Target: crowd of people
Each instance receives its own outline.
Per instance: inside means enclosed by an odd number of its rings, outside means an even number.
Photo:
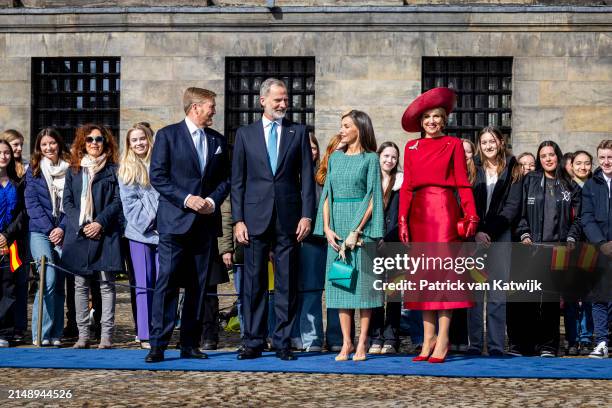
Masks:
[[[597,164],[587,150],[564,154],[554,141],[541,142],[536,153],[512,155],[501,132],[491,125],[481,130],[474,142],[443,134],[457,99],[453,90],[438,87],[421,95],[405,110],[401,124],[406,132],[421,132],[422,138],[407,141],[400,167],[400,148],[391,141],[378,144],[370,116],[355,109],[340,115],[340,132],[332,137],[324,150],[304,126],[287,121],[288,93],[284,82],[271,78],[261,84],[262,119],[238,130],[231,163],[226,138],[212,129],[216,93],[200,88],[186,89],[183,100],[185,119],[156,132],[145,122],[135,124],[127,131],[121,159],[115,138],[106,127],[90,123],[79,127],[69,151],[57,129],[44,128],[36,136],[29,163],[22,158],[23,135],[10,129],[0,136],[0,348],[23,340],[27,329],[29,262],[11,272],[8,248],[15,242],[21,255],[37,262],[44,255],[48,260],[42,298],[35,296],[30,328],[34,345],[57,346],[74,337],[74,349],[88,348],[96,338],[100,349],[111,348],[115,323],[116,273],[129,270],[136,337],[148,351],[146,362],[162,361],[177,322],[177,311],[181,308],[180,358],[208,358],[203,351],[216,349],[219,339],[217,285],[228,281],[227,270],[233,271],[242,341],[237,356],[240,360],[258,358],[266,347],[272,347],[280,360],[296,360],[293,350],[337,352],[335,361],[366,361],[367,355],[399,353],[401,321],[410,316],[412,342],[419,347],[413,361],[444,362],[451,347],[471,355],[555,357],[560,349],[560,313],[563,305],[567,354],[604,358],[608,356],[608,328],[612,315],[612,302],[569,301],[509,303],[499,292],[472,301],[391,302],[382,291],[371,290],[376,276],[359,261],[365,243],[458,242],[468,239],[492,248],[487,267],[490,279],[507,279],[511,271],[511,242],[534,243],[587,241],[598,245],[602,254],[612,257],[612,227],[610,183],[612,179],[612,140],[603,140],[597,147]],[[273,264],[273,299],[269,299],[269,263]],[[37,332],[39,301],[42,305],[42,334]],[[325,298],[327,324],[324,331],[322,294]],[[359,334],[355,328],[355,310],[359,310]],[[99,327],[91,334],[91,314]]]

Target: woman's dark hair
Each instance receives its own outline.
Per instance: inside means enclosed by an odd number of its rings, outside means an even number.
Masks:
[[[40,163],[43,157],[41,146],[42,138],[46,136],[54,139],[58,145],[58,155],[59,159],[68,162],[70,161],[70,155],[66,148],[65,144],[61,135],[55,128],[48,127],[41,130],[37,135],[34,146],[34,151],[31,157],[30,166],[32,170],[32,175],[36,177],[40,172]]]
[[[0,144],[7,146],[9,150],[10,154],[10,160],[7,166],[7,175],[10,181],[14,183],[18,183],[19,182],[19,178],[17,174],[16,167],[16,163],[12,148],[9,142],[3,139],[0,139]]]
[[[346,117],[350,117],[357,128],[359,133],[359,140],[361,145],[365,152],[376,152],[377,148],[376,139],[371,120],[367,113],[357,110],[352,110],[342,115],[342,120]]]
[[[566,153],[565,153],[560,161],[559,161],[563,167],[566,167],[569,161],[570,165],[572,163],[575,156],[575,153],[573,152],[568,152]]]
[[[321,160],[321,155],[320,146],[318,141],[314,134],[314,132],[310,132],[309,135],[309,137],[310,143],[315,145],[317,149],[318,155],[317,159],[316,160],[314,163],[314,167],[315,169],[319,166],[320,158]]]
[[[86,153],[86,137],[94,130],[98,130],[104,138],[103,146],[104,146],[103,154],[106,154],[106,163],[109,164],[119,163],[118,152],[119,150],[114,138],[110,130],[103,126],[95,124],[85,124],[76,129],[75,138],[71,150],[71,154],[70,165],[75,173],[79,171],[81,166],[80,164],[82,159]]]
[[[558,144],[553,141],[545,141],[540,144],[537,150],[536,157],[536,171],[544,172],[543,167],[541,163],[540,154],[541,150],[545,147],[552,147],[557,157],[557,166],[555,172],[555,177],[568,191],[571,187],[571,178],[567,172],[562,162],[563,154]]]
[[[399,163],[400,151],[398,146],[394,142],[390,141],[386,141],[381,144],[378,149],[377,153],[379,157],[386,148],[390,147],[396,150],[398,159],[397,163],[390,173],[390,179],[389,183],[387,187],[383,193],[383,198],[384,208],[386,208],[388,204],[396,179],[396,177],[399,167]],[[382,173],[382,167],[381,170]]]

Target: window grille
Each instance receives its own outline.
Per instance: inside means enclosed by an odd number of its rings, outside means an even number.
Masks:
[[[491,125],[498,126],[510,144],[511,128],[512,68],[513,61],[511,57],[497,58],[470,58],[424,57],[422,62],[422,92],[442,86],[454,89],[457,94],[457,108],[450,116],[445,133],[474,141],[479,131],[486,126]]]
[[[289,108],[286,117],[294,122],[306,125],[308,132],[314,132],[315,100],[315,57],[227,57],[226,62],[225,134],[229,144],[233,145],[237,129],[260,119],[262,114],[262,110],[259,100],[259,93],[261,82],[270,77],[274,77],[284,81],[287,86],[289,99]]]
[[[62,135],[67,145],[73,142],[76,128],[85,123],[95,123],[107,126],[118,139],[120,103],[120,57],[59,58],[32,58],[32,99],[31,122],[31,138],[33,147],[36,135],[42,128],[50,126],[56,128]]]

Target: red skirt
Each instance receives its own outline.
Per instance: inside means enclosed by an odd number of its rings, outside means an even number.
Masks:
[[[431,186],[421,188],[414,192],[409,213],[408,222],[411,242],[461,242],[457,230],[457,222],[461,217],[461,211],[453,188]],[[464,308],[473,307],[473,302],[467,301],[437,301],[414,302],[406,301],[405,308],[416,310],[440,310]]]

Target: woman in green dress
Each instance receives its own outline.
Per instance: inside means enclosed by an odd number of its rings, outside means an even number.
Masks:
[[[361,242],[374,242],[383,236],[383,205],[380,176],[380,167],[376,151],[376,141],[371,121],[367,113],[353,110],[342,116],[341,129],[342,143],[347,144],[346,152],[338,151],[332,154],[329,160],[327,176],[321,197],[314,234],[327,237],[328,246],[326,270],[328,274],[332,263],[337,259],[340,253],[346,253],[346,261],[356,269],[356,279],[350,290],[326,281],[326,307],[339,309],[340,322],[343,336],[343,346],[335,361],[346,361],[354,350],[353,361],[362,361],[366,359],[367,341],[368,330],[372,308],[383,306],[383,294],[372,287],[377,278],[370,267],[362,267],[361,261],[362,255],[360,246]],[[356,350],[352,344],[351,325],[355,309],[360,309],[360,334]]]

